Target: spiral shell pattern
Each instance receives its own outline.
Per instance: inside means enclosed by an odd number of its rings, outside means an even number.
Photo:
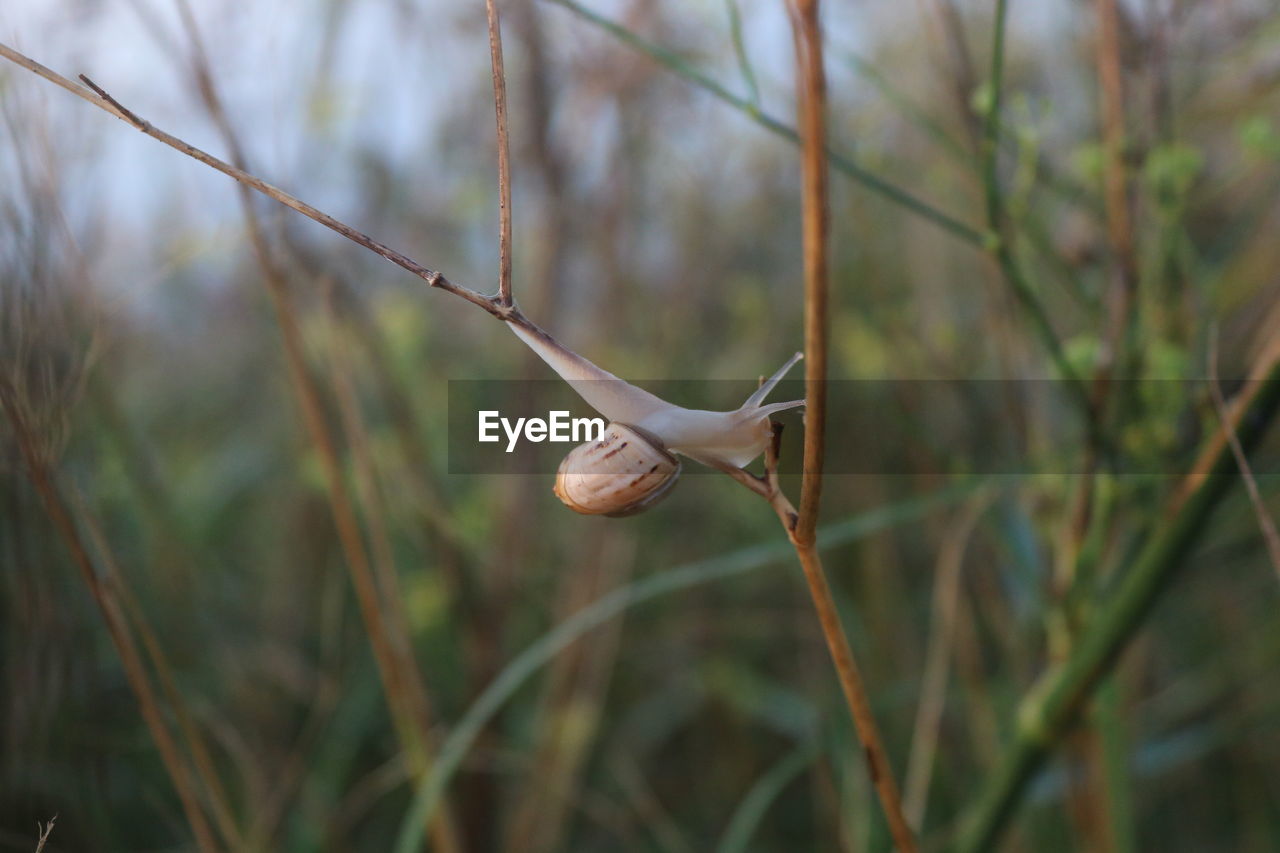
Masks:
[[[565,505],[579,513],[591,515],[624,516],[640,512],[658,502],[674,484],[681,469],[681,462],[651,437],[625,424],[610,423],[600,440],[587,442],[575,448],[564,458],[557,473],[554,492]]]

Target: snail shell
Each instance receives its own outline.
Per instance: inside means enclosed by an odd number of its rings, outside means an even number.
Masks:
[[[558,469],[554,491],[563,503],[578,513],[593,515],[624,516],[640,512],[661,500],[674,484],[681,470],[681,463],[653,437],[626,424],[610,423],[599,440],[587,442],[573,449],[564,459]]]

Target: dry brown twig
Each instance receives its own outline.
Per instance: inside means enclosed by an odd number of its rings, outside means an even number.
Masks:
[[[441,273],[432,270],[284,191],[152,125],[128,110],[100,87],[82,75],[83,86],[74,82],[0,42],[0,55],[113,115],[150,137],[220,172],[325,226],[419,277],[432,286],[458,296],[505,320],[511,319],[511,311],[500,306],[495,299],[448,281]]]
[[[1223,434],[1228,442],[1244,482],[1249,499],[1254,509],[1272,566],[1280,579],[1280,536],[1263,500],[1246,454],[1236,433],[1230,411],[1219,384],[1218,374],[1217,329],[1215,325],[1210,327],[1208,354],[1208,384],[1217,415],[1221,421]]]
[[[510,173],[505,74],[499,17],[495,0],[486,0],[486,10],[495,101],[495,111],[500,204],[500,222],[499,243],[500,265],[498,303],[510,307],[513,303],[511,276],[512,272],[511,243],[512,238]]]
[[[35,853],[42,853],[45,847],[49,837],[55,825],[58,816],[56,813],[47,823],[42,825],[38,820],[37,825],[39,835]]]
[[[962,570],[968,544],[980,518],[992,504],[993,494],[981,494],[960,512],[947,531],[938,555],[933,593],[931,626],[928,638],[926,656],[904,785],[904,812],[918,831],[923,827],[930,784],[945,704],[951,659],[955,649],[955,632],[962,588]]]

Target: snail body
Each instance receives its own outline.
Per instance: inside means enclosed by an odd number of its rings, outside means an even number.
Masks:
[[[508,321],[508,326],[591,406],[610,422],[601,439],[580,445],[566,456],[557,474],[555,493],[570,508],[585,514],[628,515],[649,508],[668,493],[682,469],[675,453],[713,467],[743,467],[762,454],[771,439],[770,415],[804,405],[804,400],[765,404],[767,395],[802,356],[799,352],[734,411],[708,411],[678,407],[605,371],[531,324]]]

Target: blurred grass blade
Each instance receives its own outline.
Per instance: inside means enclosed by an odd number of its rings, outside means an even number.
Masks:
[[[855,53],[840,50],[836,51],[852,69],[876,88],[886,100],[895,107],[910,121],[923,131],[960,164],[973,171],[980,170],[980,164],[973,154],[949,133],[943,125],[914,103],[870,63]]]
[[[733,814],[717,849],[721,853],[743,853],[749,849],[751,838],[768,809],[791,781],[813,762],[818,753],[817,744],[805,744],[795,750],[763,774],[750,789]]]
[[[202,853],[216,853],[222,849],[216,841],[197,794],[190,767],[171,733],[142,656],[109,577],[100,574],[72,504],[64,497],[55,472],[27,422],[23,403],[8,376],[0,374],[0,409],[5,413],[26,469],[27,478],[40,499],[49,521],[63,540],[102,618],[120,663],[124,677],[138,705],[141,715],[179,800],[197,848]]]
[[[799,144],[799,136],[795,129],[770,116],[742,97],[735,95],[688,63],[674,52],[644,39],[619,24],[588,9],[573,0],[546,0],[563,7],[614,36],[627,45],[647,55],[671,71],[748,116],[759,125],[795,144]],[[848,158],[828,149],[828,161],[833,168],[894,203],[917,214],[970,244],[981,246],[985,240],[978,231],[882,178],[864,169]]]
[[[750,94],[750,105],[755,110],[759,110],[761,106],[761,101],[758,83],[746,49],[742,27],[741,15],[736,0],[725,0],[725,4],[730,26],[731,38],[734,48],[735,54],[744,82]]]
[[[706,583],[745,574],[793,556],[792,545],[785,539],[750,547],[655,574],[613,591],[579,611],[528,646],[505,667],[463,715],[441,747],[439,755],[426,778],[419,784],[413,801],[403,821],[395,850],[401,853],[412,853],[421,847],[422,832],[448,784],[474,740],[498,709],[536,672],[577,639],[631,607],[659,597]],[[876,532],[921,517],[934,508],[960,500],[981,485],[978,480],[873,510],[819,530],[818,540],[823,548],[845,545]]]
[[[998,0],[996,5],[991,65],[983,130],[983,160],[982,171],[988,232],[994,239],[989,249],[1043,342],[1060,376],[1065,379],[1076,398],[1082,412],[1090,413],[1090,402],[1083,385],[1070,361],[1050,319],[1050,314],[1014,254],[1008,213],[999,177],[999,155],[1002,125],[1000,117],[1002,107],[1005,52],[1005,39],[1008,8],[1006,0]]]

